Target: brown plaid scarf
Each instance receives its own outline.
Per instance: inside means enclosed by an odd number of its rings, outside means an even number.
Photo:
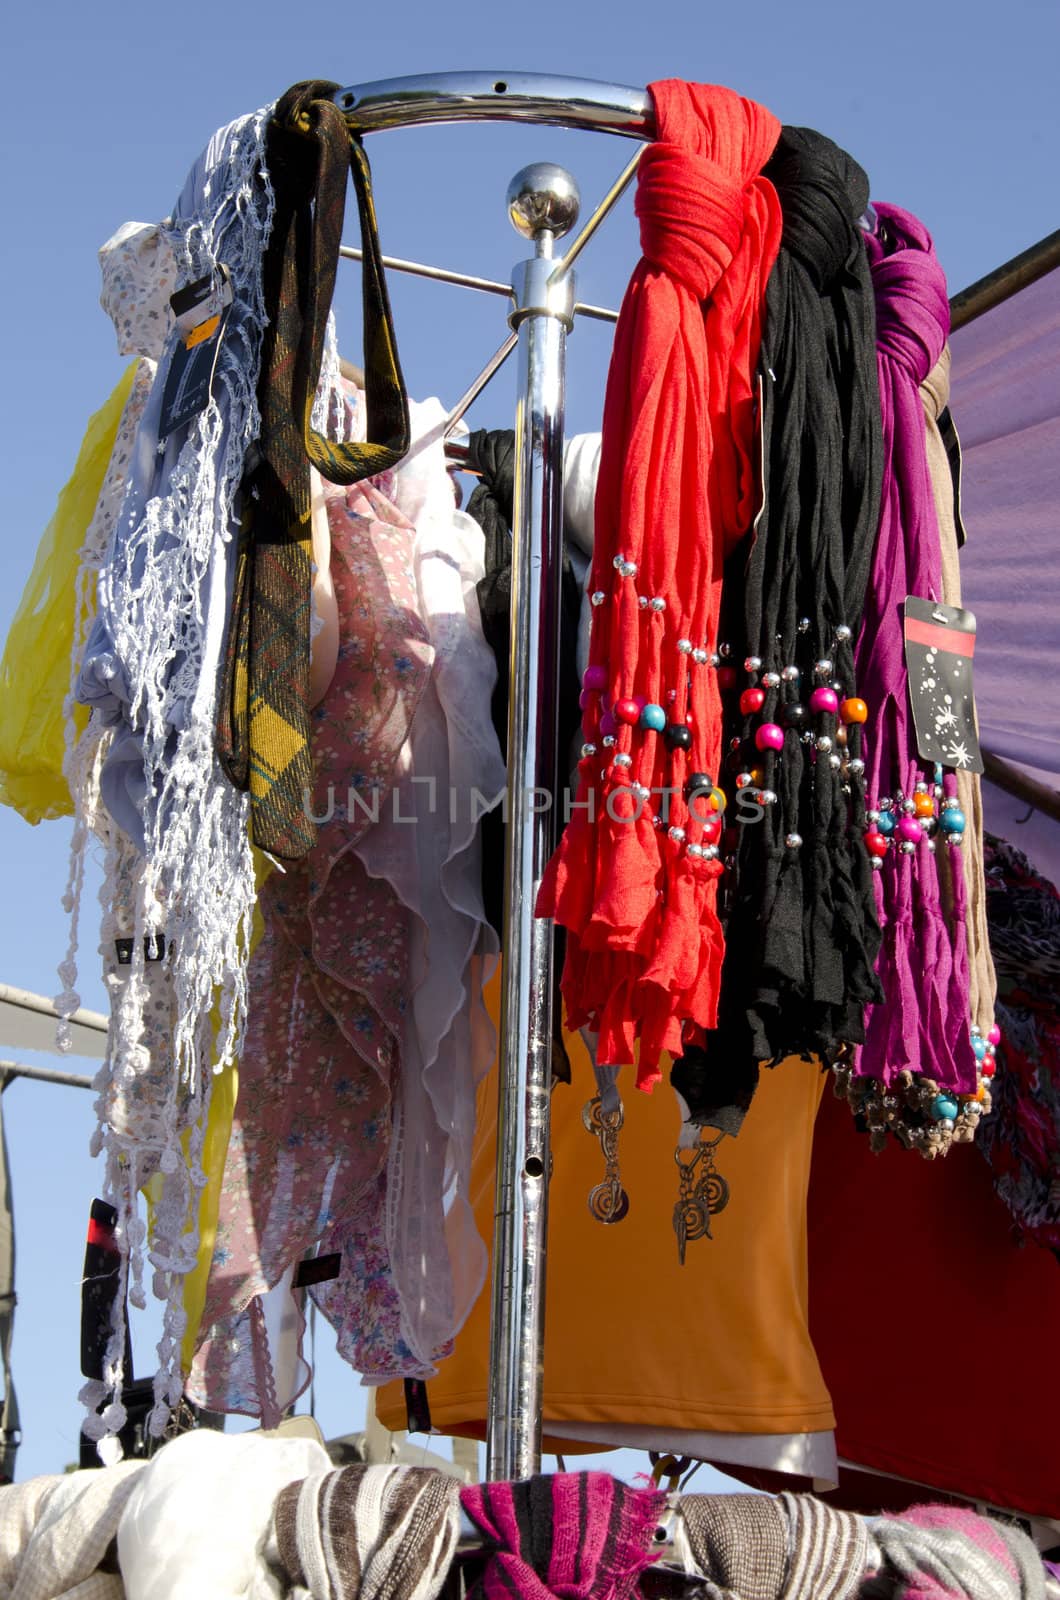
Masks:
[[[224,771],[238,788],[250,791],[253,843],[277,857],[298,860],[312,847],[317,833],[304,800],[313,783],[309,712],[311,581],[310,464],[333,483],[352,484],[393,466],[409,449],[409,416],[382,265],[367,157],[332,98],[338,86],[321,80],[296,84],[278,103],[266,136],[266,158],[275,196],[275,218],[262,270],[266,319],[258,397],[261,421],[257,458],[243,485],[243,523],[217,728],[217,749]],[[335,281],[344,216],[347,167],[351,171],[358,203],[363,249],[363,301],[368,443],[336,445],[311,427],[311,418]]]

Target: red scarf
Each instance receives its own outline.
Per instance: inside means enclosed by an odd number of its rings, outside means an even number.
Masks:
[[[643,254],[623,300],[608,379],[596,507],[590,664],[583,701],[584,745],[577,807],[545,874],[536,910],[569,929],[562,985],[569,1026],[597,1029],[601,1064],[638,1063],[638,1085],[650,1088],[663,1050],[678,1056],[693,1031],[715,1026],[724,943],[715,902],[720,861],[702,852],[716,844],[722,823],[705,794],[690,809],[684,787],[691,774],[720,775],[721,708],[715,654],[724,559],[751,527],[757,497],[755,383],[766,282],[781,243],[781,213],[776,191],[759,173],[776,145],[781,125],[768,111],[726,89],[671,80],[652,85],[658,135],[640,164],[636,202]],[[665,714],[666,731],[629,721],[639,696],[650,722]]]

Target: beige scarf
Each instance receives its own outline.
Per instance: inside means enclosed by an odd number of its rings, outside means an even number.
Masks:
[[[966,884],[967,906],[966,926],[968,942],[970,990],[970,1019],[985,1036],[995,1020],[996,977],[990,950],[986,914],[986,898],[983,859],[983,815],[980,776],[959,770],[956,775],[957,794],[967,822],[963,847],[958,853]],[[952,474],[948,457],[938,426],[938,417],[949,402],[951,353],[947,345],[934,369],[920,387],[925,416],[927,455],[940,534],[942,566],[942,600],[946,604],[959,607],[962,602]],[[952,853],[939,851],[940,876],[945,894],[945,861]]]

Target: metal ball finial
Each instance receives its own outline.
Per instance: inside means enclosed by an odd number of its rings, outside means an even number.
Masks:
[[[544,231],[561,238],[575,226],[580,210],[580,192],[575,178],[562,167],[549,163],[532,163],[517,173],[509,184],[506,197],[509,219],[517,232],[531,240]]]

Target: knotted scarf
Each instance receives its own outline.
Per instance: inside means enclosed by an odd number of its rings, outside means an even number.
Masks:
[[[258,395],[261,423],[257,463],[244,479],[242,532],[217,731],[218,754],[232,783],[250,791],[253,843],[277,857],[299,860],[312,846],[316,833],[303,797],[312,790],[309,715],[309,686],[312,555],[309,465],[333,482],[349,485],[392,466],[409,448],[409,419],[381,260],[367,158],[331,97],[338,85],[309,80],[290,89],[277,104],[267,133],[266,154],[275,195],[275,215],[262,272],[267,318]],[[368,443],[336,445],[311,426],[311,416],[334,287],[344,217],[347,168],[354,178],[364,250],[363,297]]]
[[[879,1573],[866,1581],[861,1590],[862,1600],[1012,1600],[1045,1600],[1044,1564],[1030,1537],[1015,1524],[981,1516],[966,1508],[942,1505],[913,1506],[899,1517],[875,1518],[871,1524],[875,1558],[881,1563]]]
[[[859,219],[870,198],[866,174],[843,150],[813,130],[786,127],[766,171],[779,196],[783,214],[783,242],[767,288],[762,350],[766,496],[750,548],[740,547],[728,566],[722,631],[731,646],[733,685],[724,695],[728,783],[739,785],[729,801],[739,835],[728,920],[719,1031],[709,1036],[704,1069],[779,1060],[790,1054],[826,1054],[843,1040],[861,1038],[863,1005],[880,993],[872,970],[879,942],[869,862],[865,852],[860,723],[844,724],[837,708],[856,699],[852,643],[860,619],[878,517],[882,460],[872,284]],[[677,1067],[675,1080],[696,1121],[701,1096],[687,1064]],[[764,726],[784,735],[780,748],[759,749],[755,734]],[[817,691],[832,709],[817,709]]]
[[[760,1495],[684,1495],[680,1503],[681,1514],[695,1568],[708,1580],[707,1596],[714,1600],[730,1597],[742,1600],[844,1600],[857,1594],[866,1568],[869,1539],[864,1520],[853,1513],[836,1510],[811,1496],[786,1494],[776,1497]]]
[[[894,206],[876,205],[884,236],[869,235],[867,243],[876,299],[879,379],[883,428],[884,476],[880,521],[856,658],[858,684],[873,716],[867,742],[867,797],[874,812],[882,799],[913,798],[917,783],[930,783],[934,772],[918,759],[904,655],[903,614],[907,595],[942,600],[940,537],[925,447],[925,421],[919,388],[941,357],[950,325],[946,283],[928,232],[916,218]],[[961,924],[955,928],[944,919],[932,839],[923,838],[910,853],[893,844],[876,875],[876,900],[884,937],[877,967],[883,986],[883,1003],[870,1006],[855,1072],[889,1084],[901,1072],[917,1074],[940,1088],[971,1094],[978,1084],[969,1031],[967,954],[963,924],[963,875],[954,873]]]
[[[446,1579],[459,1537],[459,1480],[438,1471],[402,1466],[354,1466],[334,1471],[314,1474],[281,1490],[275,1505],[273,1543],[287,1582],[317,1600],[434,1600]]]
[[[627,1600],[633,1593],[640,1573],[650,1564],[652,1535],[666,1498],[653,1490],[634,1489],[599,1471],[536,1476],[526,1481],[485,1483],[461,1489],[461,1506],[492,1546],[480,1581],[472,1591],[475,1600]]]
[[[563,983],[568,1026],[597,1030],[601,1066],[638,1061],[638,1084],[647,1088],[658,1078],[660,1053],[680,1054],[684,1026],[715,1026],[724,941],[717,913],[717,832],[704,798],[692,811],[685,780],[717,777],[722,727],[715,661],[724,557],[750,529],[756,499],[754,382],[766,281],[780,244],[781,214],[774,188],[760,175],[781,130],[770,112],[726,89],[668,80],[651,86],[658,134],[640,164],[636,202],[643,255],[626,292],[617,328],[605,400],[592,573],[593,614],[583,716],[585,735],[576,807],[544,877],[537,909],[569,929]]]

